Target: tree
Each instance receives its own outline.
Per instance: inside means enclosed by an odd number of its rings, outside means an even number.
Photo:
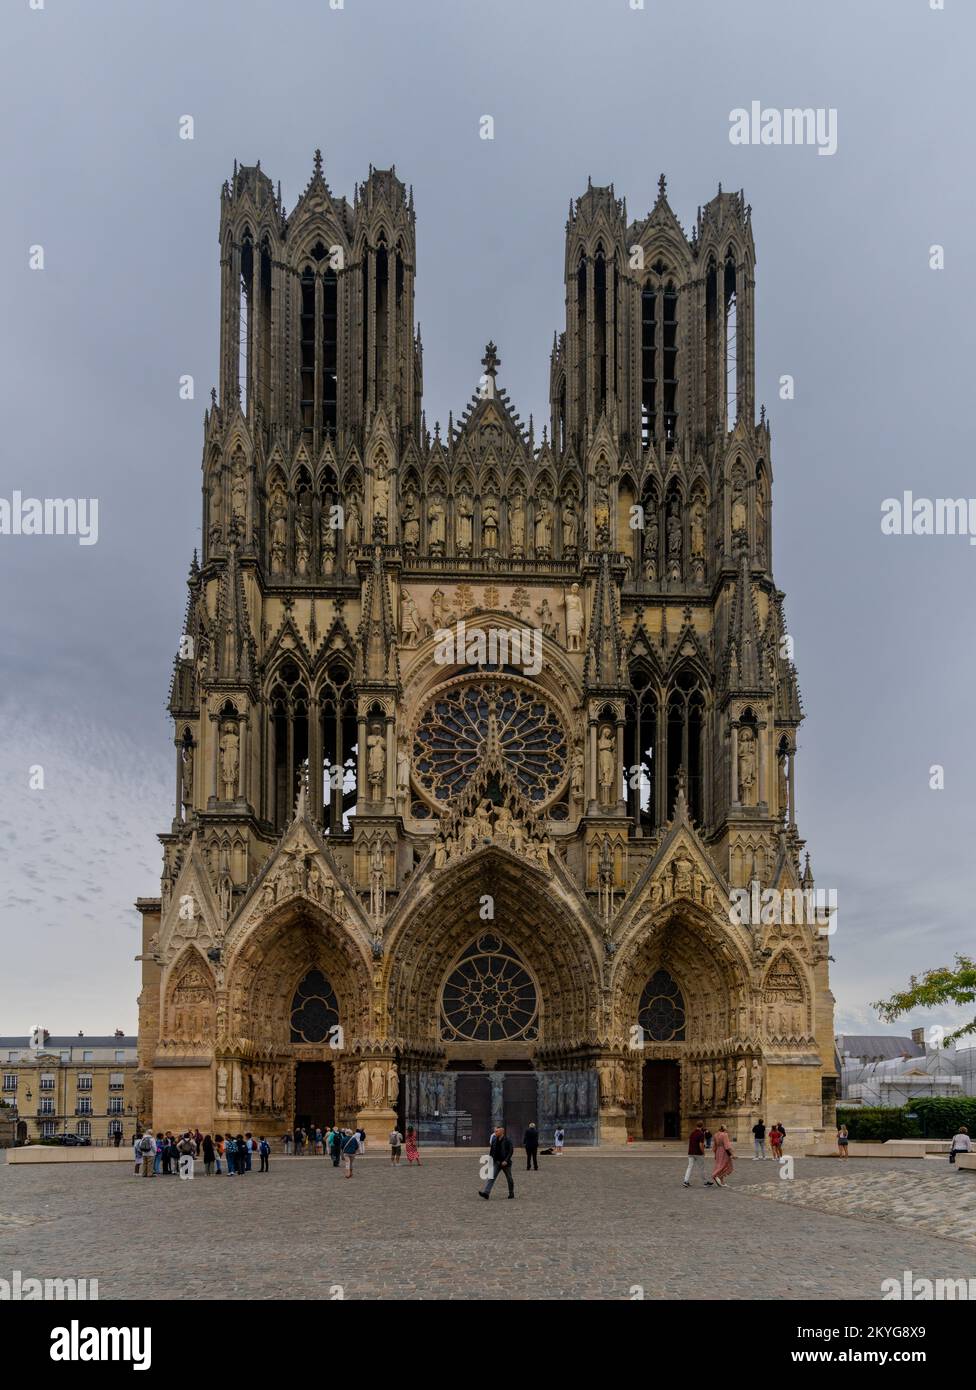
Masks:
[[[925,972],[921,977],[911,976],[908,989],[893,994],[889,999],[875,1002],[873,1006],[887,1023],[916,1008],[925,1008],[947,1003],[970,1004],[976,1001],[976,960],[958,954],[955,958],[955,968],[939,967]],[[943,1046],[947,1046],[958,1038],[976,1032],[976,1015],[969,1022],[943,1036]]]

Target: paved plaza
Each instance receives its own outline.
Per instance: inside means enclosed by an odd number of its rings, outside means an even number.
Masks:
[[[641,1288],[645,1298],[876,1299],[888,1277],[969,1278],[975,1271],[976,1176],[914,1161],[852,1160],[841,1173],[835,1159],[798,1159],[794,1182],[781,1181],[772,1162],[739,1161],[729,1189],[682,1188],[683,1157],[599,1150],[541,1158],[538,1174],[515,1167],[516,1201],[507,1201],[502,1181],[488,1203],[478,1199],[478,1154],[426,1151],[422,1168],[392,1167],[382,1150],[359,1159],[351,1182],[322,1157],[273,1158],[268,1175],[206,1177],[136,1179],[130,1163],[10,1166],[0,1161],[0,1276],[19,1268],[25,1276],[98,1278],[100,1298],[330,1298],[339,1285],[346,1299],[630,1299]]]

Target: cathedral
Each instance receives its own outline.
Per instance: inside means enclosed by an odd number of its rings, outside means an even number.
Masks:
[[[372,169],[349,201],[331,191],[317,152],[310,181],[290,212],[260,165],[237,167],[221,191],[219,381],[204,419],[201,555],[194,555],[169,701],[174,731],[174,791],[159,896],[142,899],[138,1116],[154,1127],[279,1134],[298,1124],[361,1123],[374,1139],[413,1124],[423,1144],[484,1146],[491,1125],[564,1127],[569,1144],[677,1139],[698,1115],[744,1139],[760,1115],[802,1141],[833,1124],[836,1090],[827,931],[799,908],[813,900],[813,876],[796,823],[795,762],[802,708],[781,592],[773,580],[771,430],[754,394],[754,246],[750,205],[720,187],[686,234],[669,204],[663,175],[651,213],[633,222],[613,188],[592,185],[571,202],[565,230],[565,327],[552,339],[548,422],[523,422],[502,383],[500,348],[488,342],[465,410],[430,431],[422,408],[423,352],[414,307],[416,224],[413,195],[393,170]],[[786,910],[741,911],[757,896]]]

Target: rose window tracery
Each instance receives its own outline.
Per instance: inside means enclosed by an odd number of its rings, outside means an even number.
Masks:
[[[668,972],[662,969],[655,973],[644,988],[638,1009],[638,1022],[648,1040],[658,1042],[681,1041],[685,1039],[685,1010],[684,1001],[678,986]]]
[[[516,953],[493,934],[484,934],[466,950],[450,974],[443,988],[441,1008],[441,1037],[445,1040],[495,1041],[534,1040],[538,1035],[538,1002],[535,984]]]
[[[339,1023],[338,1001],[330,983],[319,969],[310,969],[299,985],[293,998],[290,1021],[292,1043],[318,1044],[327,1041],[331,1029]]]
[[[429,796],[440,802],[449,802],[462,793],[490,745],[496,749],[525,798],[540,805],[554,798],[566,776],[567,735],[558,713],[535,686],[509,679],[504,681],[459,681],[435,694],[420,717],[415,731],[413,768],[414,778]]]

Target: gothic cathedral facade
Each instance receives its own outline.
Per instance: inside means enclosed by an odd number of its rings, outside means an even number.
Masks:
[[[754,247],[749,206],[720,188],[686,236],[669,204],[663,176],[651,214],[632,223],[612,187],[591,186],[570,205],[565,248],[566,324],[551,348],[549,425],[523,424],[499,381],[499,351],[489,342],[467,410],[431,434],[422,411],[422,344],[414,319],[414,198],[393,170],[371,170],[351,203],[329,190],[318,153],[310,182],[290,213],[261,167],[237,167],[222,191],[220,371],[203,429],[203,554],[194,560],[169,705],[174,723],[175,792],[159,897],[141,899],[140,1117],[154,1127],[280,1133],[295,1125],[361,1121],[372,1134],[413,1123],[425,1143],[484,1145],[490,1123],[563,1125],[571,1143],[677,1138],[697,1115],[745,1136],[758,1115],[809,1138],[833,1122],[835,1087],[827,930],[795,907],[812,902],[813,879],[796,824],[794,770],[801,705],[781,593],[772,578],[770,429],[754,398]]]

